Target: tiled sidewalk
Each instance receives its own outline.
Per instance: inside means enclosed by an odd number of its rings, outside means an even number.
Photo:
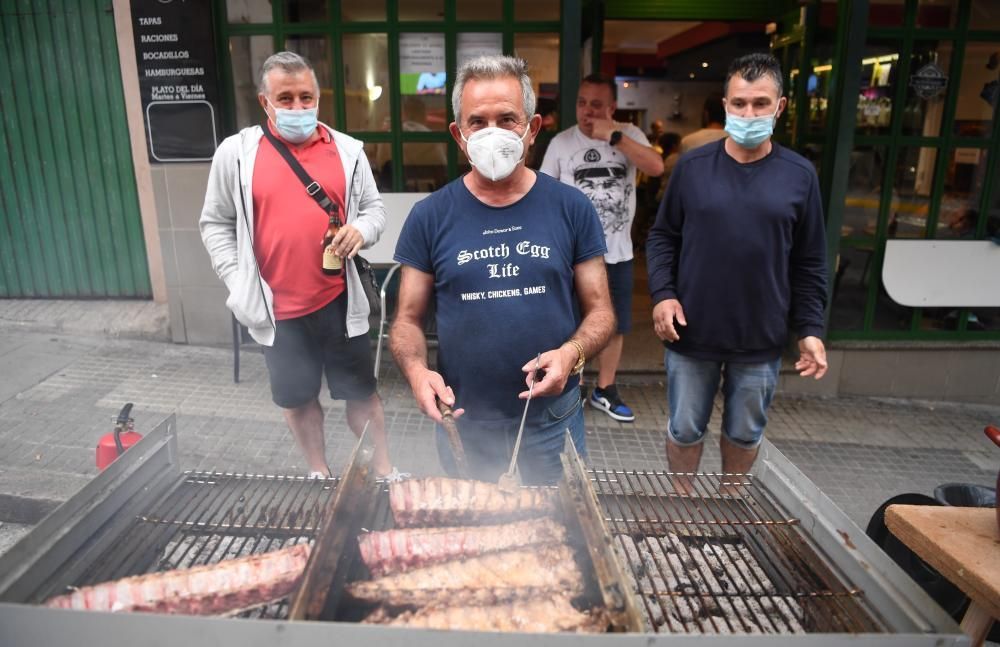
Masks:
[[[111,429],[111,419],[125,402],[133,402],[137,431],[144,432],[172,413],[177,414],[183,468],[270,473],[300,473],[305,469],[278,409],[271,402],[262,355],[254,351],[242,352],[241,384],[233,384],[231,350],[152,342],[54,336],[4,330],[0,337],[0,493],[62,501],[97,474],[93,451],[99,437]],[[882,501],[904,491],[931,494],[935,486],[950,481],[993,483],[1000,453],[981,433],[985,424],[1000,423],[1000,408],[856,398],[832,399],[778,397],[773,407],[767,437],[862,527]],[[587,409],[589,463],[600,468],[665,469],[663,442],[667,416],[663,381],[635,378],[620,382],[621,393],[638,414],[635,424],[619,424],[598,411]],[[431,423],[415,408],[407,386],[389,361],[383,366],[381,390],[390,434],[390,450],[400,469],[419,475],[439,472]],[[355,440],[345,425],[342,403],[323,402],[328,406],[327,431],[329,461],[336,471],[346,461]],[[719,469],[717,443],[720,415],[716,412],[702,468]]]

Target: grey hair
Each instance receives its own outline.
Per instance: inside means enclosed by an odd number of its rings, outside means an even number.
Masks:
[[[270,71],[278,67],[286,73],[293,74],[307,69],[312,75],[314,83],[318,89],[319,85],[317,79],[314,69],[310,62],[304,57],[296,53],[289,51],[282,51],[269,56],[265,61],[262,67],[258,85],[258,93],[268,95],[267,75]]]
[[[536,98],[528,72],[527,63],[522,59],[509,56],[495,55],[477,57],[466,62],[458,70],[452,96],[452,106],[455,117],[456,123],[461,123],[461,100],[465,84],[470,80],[490,80],[500,78],[515,78],[521,85],[523,106],[526,115],[529,120],[535,113],[536,105]]]

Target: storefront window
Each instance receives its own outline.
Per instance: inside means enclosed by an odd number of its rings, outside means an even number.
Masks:
[[[444,0],[399,0],[398,4],[399,20],[404,21],[438,21],[444,19]]]
[[[514,43],[514,54],[528,62],[529,72],[537,97],[551,97],[557,93],[559,74],[559,35],[555,33],[521,33],[515,34]]]
[[[456,16],[458,20],[463,21],[488,20],[498,20],[502,19],[502,0],[456,0]]]
[[[936,163],[938,156],[938,150],[930,147],[901,147],[898,153],[887,230],[887,238],[916,238],[935,237],[927,235],[928,219]],[[943,226],[938,221],[938,227]]]
[[[447,184],[447,156],[446,143],[403,143],[403,152],[404,168],[403,175],[405,182],[404,190],[412,192],[431,192]]]
[[[871,329],[877,331],[910,331],[913,324],[915,309],[901,305],[892,300],[881,284],[881,266],[872,270],[878,274],[870,279],[876,282],[876,302],[874,310]]]
[[[850,155],[850,162],[847,193],[845,201],[841,235],[846,238],[871,240],[875,237],[883,181],[888,151],[885,146],[858,146]]]
[[[939,226],[936,232],[936,238],[975,239],[980,220],[980,206],[987,162],[987,150],[977,148],[957,148],[952,150],[949,156],[944,189],[938,216]]]
[[[953,47],[951,42],[944,43],[917,41],[914,45],[907,84],[906,102],[903,108],[902,122],[902,134],[932,137],[939,137],[947,92],[947,78]]]
[[[989,137],[1000,94],[1000,42],[971,42],[966,45],[962,68],[954,126],[954,133],[961,136],[978,137]]]
[[[856,123],[859,134],[888,134],[892,115],[892,99],[898,79],[899,56],[900,46],[898,42],[872,42],[867,45],[862,62],[860,93],[857,109]]]
[[[981,234],[980,238],[1000,239],[1000,165],[995,170],[994,178],[991,182],[992,188],[992,194],[990,207],[985,214],[980,214],[977,229]],[[975,332],[993,332],[1000,331],[1000,308],[974,308],[969,313],[966,329]],[[985,169],[986,164],[986,157],[984,152],[979,159],[978,168]],[[984,187],[977,184],[977,191],[981,191]],[[960,148],[956,152],[956,157],[961,156]],[[970,205],[980,201],[976,199],[973,203],[970,199]]]
[[[833,47],[831,43],[817,42],[815,48],[815,56],[812,61],[812,70],[810,76],[805,80],[808,115],[808,129],[811,134],[825,133],[827,122],[827,114],[833,69],[832,60]]]
[[[460,67],[467,61],[480,56],[502,54],[502,33],[487,33],[461,32],[457,36],[456,66]]]
[[[390,80],[388,70],[387,36],[383,34],[344,34],[342,47],[343,55],[343,74],[345,101],[346,125],[348,131],[369,131],[390,130]]]
[[[905,0],[873,0],[869,6],[869,27],[902,27],[904,23],[905,13]]]
[[[447,110],[445,59],[445,36],[441,33],[402,33],[399,38],[400,91],[402,103],[402,131],[410,132],[446,131],[448,125]]]
[[[263,114],[257,98],[257,86],[261,69],[266,58],[274,53],[271,36],[259,35],[257,36],[236,36],[229,39],[230,56],[232,64],[233,94],[234,98],[236,128],[240,129],[255,124],[261,123]]]
[[[923,28],[949,29],[956,27],[959,0],[919,0],[916,19],[916,27]]]
[[[319,102],[319,120],[332,126],[335,118],[335,97],[333,91],[329,62],[329,38],[322,36],[302,36],[300,37],[289,37],[285,43],[286,50],[297,53],[305,57],[314,67],[320,91]]]
[[[370,163],[377,187],[380,192],[388,192],[393,191],[392,179],[393,167],[392,144],[389,142],[365,142],[364,149]]]
[[[548,21],[560,19],[560,0],[514,0],[514,19],[518,21]]]
[[[282,3],[284,10],[284,20],[288,22],[297,22],[324,21],[328,19],[328,2],[325,0],[284,0]]]
[[[341,0],[341,16],[343,21],[348,22],[372,21],[383,22],[387,20],[386,4],[386,0]]]
[[[970,29],[981,30],[1000,30],[1000,7],[995,0],[972,0],[971,8]]]
[[[883,146],[858,146],[852,153],[841,230],[840,256],[834,279],[833,301],[831,315],[831,329],[842,331],[858,331],[863,329],[869,285],[873,279],[873,270],[880,200],[888,149]]]
[[[840,247],[838,263],[834,277],[833,294],[830,323],[831,330],[842,331],[863,331],[866,304],[873,257],[874,243],[845,242]]]
[[[227,19],[229,23],[270,23],[273,19],[272,7],[270,0],[226,0]]]

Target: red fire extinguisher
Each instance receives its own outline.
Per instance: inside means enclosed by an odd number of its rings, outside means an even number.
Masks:
[[[103,470],[127,449],[138,442],[143,437],[138,433],[134,431],[134,420],[129,416],[134,403],[126,403],[115,420],[115,426],[113,431],[102,436],[96,448],[96,464],[99,470]]]

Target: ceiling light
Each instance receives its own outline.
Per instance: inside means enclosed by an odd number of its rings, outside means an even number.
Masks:
[[[707,62],[702,62],[701,64],[702,68],[707,68],[709,67],[709,63]]]
[[[689,78],[694,79],[695,77],[695,72],[694,74],[693,72],[689,74]]]
[[[623,88],[627,89],[628,88],[630,87],[630,83],[628,81],[624,81],[626,82],[623,82]]]

